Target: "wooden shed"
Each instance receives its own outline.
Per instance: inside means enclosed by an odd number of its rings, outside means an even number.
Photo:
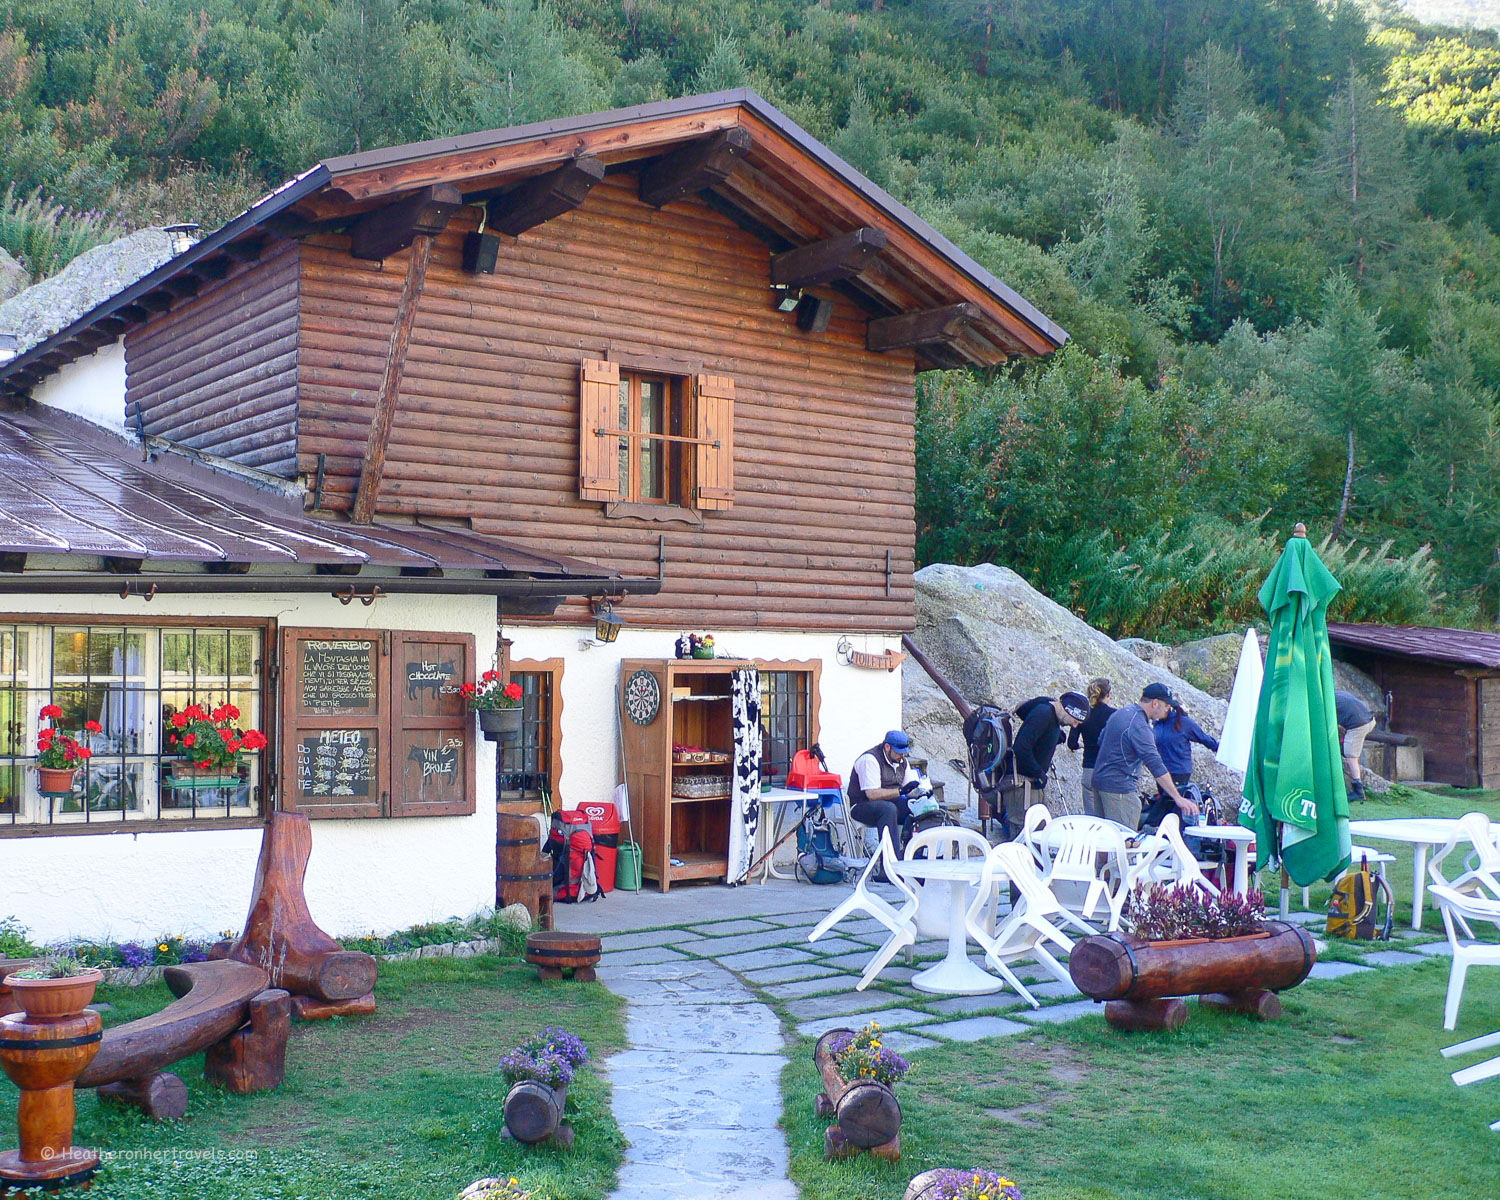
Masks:
[[[1335,657],[1367,673],[1389,698],[1390,730],[1418,737],[1425,755],[1427,780],[1462,787],[1500,788],[1500,633],[1445,628],[1329,623],[1329,635]]]

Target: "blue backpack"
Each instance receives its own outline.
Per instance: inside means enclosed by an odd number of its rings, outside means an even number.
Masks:
[[[798,827],[797,838],[798,854],[793,872],[813,884],[833,884],[845,881],[843,861],[834,844],[832,827],[822,805],[814,805]]]

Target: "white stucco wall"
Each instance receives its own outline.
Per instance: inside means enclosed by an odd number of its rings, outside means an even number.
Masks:
[[[31,397],[39,403],[69,411],[117,432],[125,430],[126,366],[124,342],[122,338],[64,366],[35,386]]]
[[[616,710],[621,659],[672,658],[677,633],[633,630],[627,626],[614,644],[580,650],[579,641],[590,629],[507,627],[504,635],[512,639],[511,660],[564,657],[561,728],[563,767],[557,790],[566,808],[586,802],[610,800],[619,779]],[[900,724],[902,707],[901,671],[873,671],[840,664],[836,650],[840,635],[714,630],[718,650],[722,657],[788,661],[822,660],[818,735],[831,769],[846,777],[855,757]],[[899,648],[899,636],[848,635],[854,649],[875,652]]]
[[[0,838],[0,916],[14,915],[40,939],[50,941],[73,937],[143,939],[166,933],[203,936],[242,926],[261,838],[258,829],[89,834]],[[315,821],[306,890],[311,911],[322,927],[335,935],[389,931],[425,921],[470,914],[494,902],[495,751],[476,731],[477,810],[472,816]],[[492,598],[386,596],[368,608],[356,603],[345,607],[331,596],[160,597],[150,602],[114,598],[10,597],[0,594],[0,622],[8,613],[133,616],[274,617],[285,627],[381,628],[473,633],[479,669],[488,667],[495,643],[496,604]]]

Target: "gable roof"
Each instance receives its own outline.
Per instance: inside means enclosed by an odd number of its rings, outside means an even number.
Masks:
[[[1328,627],[1330,641],[1335,644],[1413,659],[1467,666],[1500,669],[1500,633],[1438,627],[1392,626],[1329,622]]]
[[[753,141],[737,170],[712,188],[709,197],[779,250],[805,245],[862,227],[876,227],[887,235],[887,254],[844,287],[879,316],[971,303],[979,316],[950,348],[918,348],[919,364],[928,366],[993,365],[1014,355],[1039,356],[1064,346],[1068,333],[907,208],[840,159],[754,91],[737,89],[576,117],[444,138],[330,158],[289,181],[211,235],[0,369],[0,387],[22,392],[59,367],[117,338],[128,324],[162,310],[186,292],[173,281],[233,258],[251,257],[267,229],[328,228],[435,183],[452,184],[469,200],[484,198],[585,153],[616,171],[726,129],[744,129]]]

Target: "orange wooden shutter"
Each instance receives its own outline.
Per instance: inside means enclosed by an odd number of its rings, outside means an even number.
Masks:
[[[619,429],[619,365],[613,362],[585,359],[581,367],[581,391],[579,441],[580,499],[596,501],[616,501],[620,496],[618,437],[600,435],[600,429]]]
[[[705,374],[696,376],[696,437],[702,440],[696,448],[696,507],[702,510],[722,510],[732,506],[734,498],[733,429],[734,383],[733,378]]]
[[[279,807],[315,818],[382,817],[389,785],[388,634],[361,629],[282,628],[282,708]]]
[[[470,635],[431,633],[403,633],[395,636],[391,665],[392,751],[390,813],[392,817],[467,815],[476,812],[474,733],[475,720],[459,694],[460,685],[474,677],[474,638]]]

